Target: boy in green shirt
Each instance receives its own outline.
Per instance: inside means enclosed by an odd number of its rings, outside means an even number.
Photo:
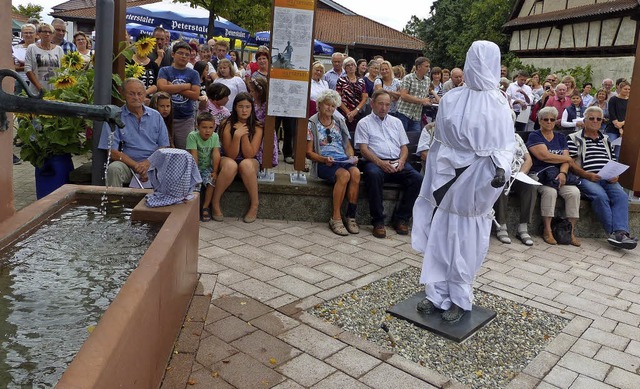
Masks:
[[[186,148],[191,154],[197,163],[200,174],[202,178],[202,184],[205,188],[205,194],[201,212],[201,221],[206,222],[211,220],[211,212],[210,207],[221,158],[219,137],[214,131],[216,124],[215,119],[209,112],[205,112],[198,115],[197,120],[197,130],[188,134],[186,142]]]

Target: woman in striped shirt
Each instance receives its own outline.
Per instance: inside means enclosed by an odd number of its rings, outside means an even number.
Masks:
[[[570,164],[573,172],[582,178],[578,186],[582,195],[591,201],[591,207],[605,230],[609,234],[608,243],[614,246],[625,249],[634,249],[637,244],[637,239],[629,235],[628,207],[628,197],[618,182],[618,176],[608,180],[603,179],[598,174],[603,167],[613,158],[613,151],[607,135],[602,134],[599,130],[604,116],[602,109],[596,106],[585,109],[585,129],[569,135],[568,146],[570,156],[574,158],[574,162]]]

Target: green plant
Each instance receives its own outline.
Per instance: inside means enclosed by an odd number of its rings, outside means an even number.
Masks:
[[[42,167],[49,156],[68,154],[81,155],[91,150],[92,122],[88,120],[76,117],[69,117],[27,114],[17,114],[18,123],[17,135],[23,142],[20,155],[22,159],[29,162],[36,167]],[[78,52],[70,52],[61,58],[61,66],[56,72],[56,76],[52,79],[53,89],[46,92],[43,98],[45,100],[86,104],[93,104],[94,90],[94,70],[92,66],[93,60],[85,64]],[[144,37],[133,44],[122,43],[116,58],[121,55],[131,60],[134,50],[147,53],[152,50],[155,43],[155,38]],[[125,73],[127,77],[138,77],[144,70],[140,65],[128,65]],[[118,89],[123,83],[116,73],[113,77],[113,85],[112,96],[122,101]]]
[[[560,80],[564,76],[569,75],[575,78],[577,87],[581,89],[584,84],[588,82],[592,82],[593,72],[591,65],[589,64],[584,67],[578,66],[571,68],[554,70],[553,72],[551,68],[542,68],[531,65],[526,65],[518,58],[512,55],[508,54],[503,57],[503,62],[511,71],[518,70],[525,70],[530,74],[536,73],[540,74],[540,79],[544,80],[549,74],[554,73],[559,76]]]

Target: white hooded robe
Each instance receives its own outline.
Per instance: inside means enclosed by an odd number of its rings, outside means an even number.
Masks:
[[[489,41],[475,41],[468,51],[464,71],[466,85],[451,90],[441,99],[436,122],[435,140],[427,157],[425,174],[420,193],[413,210],[412,247],[424,255],[420,283],[425,283],[427,298],[438,308],[445,310],[450,309],[452,302],[466,311],[471,311],[473,297],[472,283],[488,251],[492,216],[492,207],[503,188],[492,188],[491,183],[497,167],[504,169],[506,179],[511,176],[511,164],[514,146],[514,128],[511,111],[506,97],[498,88],[500,76],[500,52],[498,46]],[[438,205],[433,193],[439,189],[444,193]],[[459,175],[455,181],[448,189],[443,186],[456,178],[456,168]]]

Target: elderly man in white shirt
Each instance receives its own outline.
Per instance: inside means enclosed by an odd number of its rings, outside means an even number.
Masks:
[[[356,128],[355,137],[356,147],[360,149],[362,156],[366,159],[363,169],[373,227],[373,235],[378,238],[386,238],[386,232],[384,224],[385,219],[383,203],[383,186],[385,182],[392,182],[401,185],[404,193],[399,205],[395,210],[392,219],[393,227],[399,235],[407,235],[409,231],[408,223],[411,217],[413,207],[422,183],[422,177],[410,164],[406,164],[408,153],[407,145],[409,141],[401,121],[388,114],[391,104],[391,96],[385,89],[379,89],[374,92],[371,99],[372,113],[359,121]]]
[[[517,78],[515,82],[511,83],[507,89],[506,93],[511,100],[513,110],[517,117],[522,111],[528,117],[528,112],[530,112],[530,107],[534,100],[532,88],[525,84],[530,75],[525,71],[522,70],[517,73]],[[525,131],[527,122],[516,121],[515,126],[515,131]]]

